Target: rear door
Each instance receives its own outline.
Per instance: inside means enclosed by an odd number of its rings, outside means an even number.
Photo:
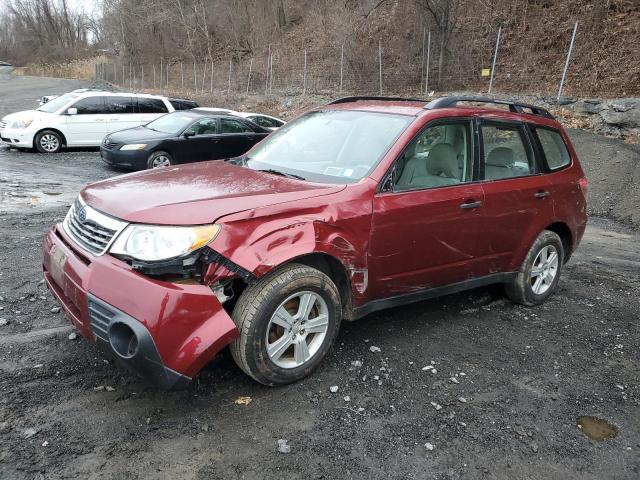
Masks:
[[[137,123],[133,126],[144,125],[161,116],[169,112],[168,107],[162,99],[158,98],[138,97],[137,100],[138,109],[134,120],[130,120]]]
[[[139,125],[137,110],[137,102],[135,97],[123,95],[121,96],[113,96],[105,97],[105,104],[106,108],[105,123],[107,133],[134,127]]]
[[[103,96],[91,96],[80,99],[68,108],[75,108],[78,112],[73,115],[66,115],[66,121],[64,125],[64,132],[68,146],[99,146],[106,133],[105,118],[105,100]]]
[[[472,133],[472,121],[468,119],[450,119],[431,123],[410,142],[390,173],[392,180],[383,184],[382,190],[375,195],[373,205],[373,221],[369,259],[372,296],[383,298],[417,292],[431,288],[459,282],[487,274],[478,264],[483,261],[477,238],[484,228],[481,215],[484,201],[482,187],[474,176],[476,148]]]
[[[231,158],[239,156],[248,151],[254,144],[258,142],[268,134],[266,133],[259,133],[254,131],[252,127],[240,119],[224,118],[220,118],[220,147],[224,154],[221,158]]]
[[[529,248],[528,244],[533,232],[540,231],[553,217],[553,205],[550,197],[548,177],[541,170],[528,128],[521,122],[507,122],[479,119],[477,125],[479,130],[482,186],[485,198],[485,207],[481,212],[486,225],[482,246],[492,253],[490,269],[497,271],[513,270],[512,260],[516,253]]]

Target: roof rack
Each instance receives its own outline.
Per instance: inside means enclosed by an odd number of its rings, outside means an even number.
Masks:
[[[428,100],[413,98],[391,97],[377,96],[352,96],[340,98],[327,104],[330,105],[355,102],[360,101],[398,101],[415,102],[419,102],[426,103]]]
[[[553,119],[553,115],[547,110],[543,108],[529,104],[504,100],[500,100],[486,97],[476,96],[446,96],[432,101],[425,105],[424,109],[436,109],[454,107],[460,102],[490,103],[495,104],[508,105],[511,112],[518,113],[528,113],[523,110],[528,109],[534,114]]]

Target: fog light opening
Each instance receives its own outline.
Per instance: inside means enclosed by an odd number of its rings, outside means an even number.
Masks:
[[[109,339],[112,349],[121,357],[125,359],[133,358],[136,354],[138,349],[138,340],[136,335],[130,327],[124,323],[116,322],[109,328]]]

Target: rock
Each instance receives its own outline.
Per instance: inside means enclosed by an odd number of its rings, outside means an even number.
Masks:
[[[5,318],[0,318],[0,326],[5,326],[9,324],[9,321]]]
[[[371,346],[370,349],[370,351],[373,353],[377,353],[381,352],[381,349],[379,347],[375,346]]]
[[[288,440],[282,439],[278,439],[277,444],[278,442],[278,452],[283,453],[281,454],[286,454],[290,453],[291,449],[289,445],[288,444]]]
[[[43,364],[37,364],[33,366],[34,369],[38,369],[43,367],[45,365]]]
[[[463,397],[458,397],[458,401],[462,403],[467,403],[467,400]]]
[[[351,398],[350,400],[350,396],[344,396],[344,401],[346,402],[350,402]]]
[[[428,365],[424,367],[421,369],[424,371],[430,370],[434,368],[433,365]]]
[[[452,383],[459,384],[459,380],[458,379],[454,377],[450,377],[450,380]]]
[[[77,335],[76,332],[71,332],[68,337],[69,340],[75,340],[77,339]]]
[[[331,386],[329,389],[331,393],[337,393],[339,389],[339,387],[337,386]]]
[[[539,449],[538,445],[535,443],[531,443],[530,448],[531,446],[532,451],[535,453],[537,453]]]
[[[363,364],[362,363],[360,360],[354,360],[356,361],[352,361],[351,364],[352,367],[358,368],[362,367]]]
[[[38,433],[38,430],[35,428],[25,428],[22,433],[26,439],[27,439],[32,437]]]
[[[438,411],[442,409],[442,406],[439,404],[435,402],[430,402],[433,407]]]
[[[208,432],[209,430],[209,426],[208,424],[204,424],[201,426],[201,430],[205,432]]]
[[[106,386],[105,389],[108,392],[112,392],[116,390],[114,387],[110,386]]]
[[[48,441],[44,441],[42,444],[42,447],[46,447],[50,444],[49,443]]]
[[[376,375],[372,378],[377,381],[377,379],[378,381],[380,377],[377,375]]]
[[[0,423],[0,434],[8,433],[11,429],[9,422],[3,421],[1,422]]]
[[[61,309],[59,308],[61,307],[54,307],[51,309],[51,313],[59,313]]]
[[[434,445],[428,442],[423,446],[429,451],[431,451],[435,449]]]

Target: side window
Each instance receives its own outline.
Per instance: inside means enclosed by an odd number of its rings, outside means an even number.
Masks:
[[[84,98],[76,102],[72,107],[77,109],[77,115],[97,114],[101,114],[105,113],[105,106],[104,97],[98,96]]]
[[[523,129],[518,126],[508,126],[488,124],[482,124],[481,129],[483,144],[485,180],[494,180],[524,176],[534,174],[532,159]]]
[[[395,185],[396,191],[445,186],[464,183],[471,180],[471,145],[470,122],[444,124],[428,127],[418,134],[406,148],[397,165]]]
[[[129,113],[136,113],[137,106],[135,98],[131,97],[123,96],[114,96],[112,97],[105,97],[105,101],[106,113],[114,114]]]
[[[537,136],[541,146],[548,166],[550,170],[555,170],[570,164],[571,159],[561,135],[555,131],[543,128],[533,128]]]
[[[279,122],[278,122],[267,117],[259,116],[251,116],[253,117],[248,117],[249,119],[258,125],[267,128],[276,128],[280,126]]]
[[[196,135],[210,135],[219,133],[218,131],[216,119],[207,118],[197,122],[190,127],[188,131]]]
[[[146,114],[151,113],[155,114],[160,113],[167,113],[168,109],[162,100],[154,98],[137,97],[139,113],[144,113]]]
[[[253,132],[248,126],[241,122],[236,120],[223,118],[219,120],[221,125],[220,133],[236,133]]]

